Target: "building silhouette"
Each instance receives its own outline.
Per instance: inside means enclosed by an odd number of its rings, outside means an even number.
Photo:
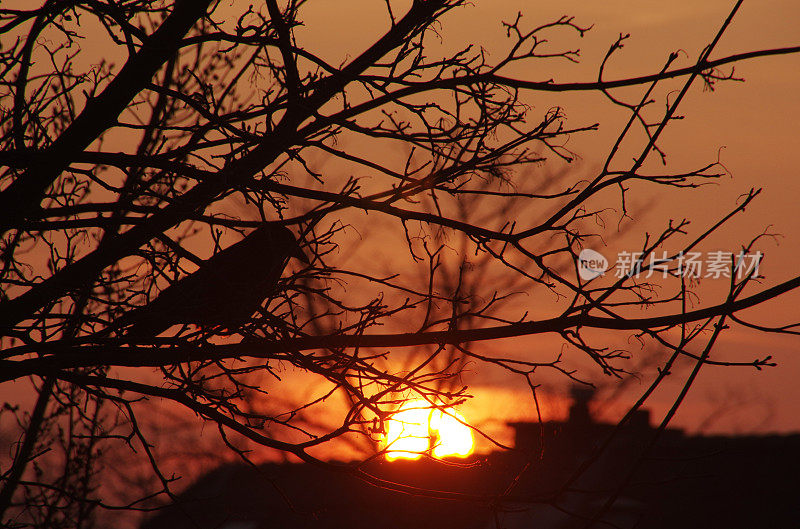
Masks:
[[[383,479],[416,487],[463,493],[467,500],[440,499],[383,490],[350,475],[305,464],[225,465],[202,477],[182,494],[177,502],[164,508],[144,523],[141,529],[169,529],[376,528],[385,529],[425,527],[440,529],[536,528],[555,529],[606,527],[651,529],[694,528],[748,529],[800,527],[800,435],[732,436],[689,436],[674,428],[659,432],[651,426],[647,410],[638,410],[623,427],[594,421],[590,412],[591,391],[575,390],[568,420],[540,423],[512,423],[515,433],[515,450],[473,457],[467,466],[456,466],[428,460],[369,463],[368,470]]]

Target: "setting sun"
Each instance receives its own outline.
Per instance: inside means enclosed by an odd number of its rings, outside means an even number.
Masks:
[[[473,452],[474,441],[471,429],[465,424],[463,416],[450,408],[446,412],[432,407],[430,403],[421,399],[405,402],[400,408],[387,422],[387,430],[385,440],[386,451],[385,458],[390,461],[398,459],[418,459],[426,452],[437,458],[450,457],[466,457]]]

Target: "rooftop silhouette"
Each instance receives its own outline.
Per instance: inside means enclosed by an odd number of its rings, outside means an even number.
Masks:
[[[568,420],[540,423],[510,423],[515,432],[515,450],[472,457],[470,467],[449,465],[427,459],[415,461],[376,461],[368,465],[370,472],[384,479],[417,487],[469,494],[468,501],[446,500],[382,490],[347,474],[302,464],[226,465],[202,477],[181,496],[178,503],[165,508],[142,525],[142,529],[180,529],[194,527],[228,529],[307,528],[378,528],[387,529],[417,527],[486,529],[496,527],[519,529],[532,527],[560,529],[585,528],[592,518],[599,520],[587,526],[656,529],[677,528],[721,528],[792,527],[800,518],[800,502],[797,497],[800,468],[800,435],[732,436],[692,436],[670,429],[659,433],[650,424],[648,411],[640,410],[622,427],[593,420],[590,411],[591,391],[575,391]]]

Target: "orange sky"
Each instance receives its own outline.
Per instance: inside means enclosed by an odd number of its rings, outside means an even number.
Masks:
[[[757,185],[766,189],[744,216],[732,223],[704,249],[732,250],[769,226],[784,237],[764,245],[768,257],[761,271],[767,276],[764,286],[776,284],[798,273],[800,220],[796,214],[800,186],[795,159],[800,149],[800,105],[795,91],[800,84],[800,55],[757,59],[736,65],[736,73],[746,78],[746,83],[724,83],[712,94],[695,85],[679,111],[687,118],[670,126],[661,143],[669,155],[669,167],[677,171],[715,160],[721,146],[721,160],[734,177],[722,179],[714,188],[660,194],[654,204],[642,196],[632,204],[634,223],[628,234],[599,249],[609,254],[639,246],[643,233],[663,225],[667,218],[690,217],[696,227],[706,226],[734,206],[736,197]],[[555,45],[582,49],[582,65],[552,63],[538,71],[520,71],[518,76],[535,80],[594,81],[599,60],[619,33],[632,33],[622,53],[609,66],[606,78],[619,78],[656,72],[670,51],[686,49],[679,66],[686,66],[715,33],[732,5],[732,1],[676,2],[668,5],[659,1],[555,2],[473,1],[474,5],[453,11],[443,18],[441,49],[432,46],[430,53],[444,53],[470,43],[484,46],[491,53],[505,42],[500,20],[509,20],[520,10],[529,25],[552,20],[564,14],[575,15],[578,23],[595,26],[582,40],[570,35]],[[758,335],[744,331],[724,334],[716,358],[752,359],[771,353],[780,366],[760,372],[744,368],[705,368],[673,424],[694,431],[718,410],[726,411],[708,430],[732,432],[800,430],[796,403],[800,401],[800,386],[795,379],[800,370],[797,338]],[[387,28],[383,2],[367,1],[320,1],[308,3],[303,19],[307,28],[297,32],[298,43],[335,63],[354,55]],[[746,2],[712,58],[747,50],[800,44],[800,5],[788,0]],[[571,125],[600,121],[600,133],[573,137],[568,146],[582,157],[573,170],[588,174],[597,167],[628,115],[595,94],[541,95],[527,96],[533,106],[544,108],[557,103],[565,106]],[[498,371],[472,365],[464,377],[476,399],[461,407],[466,419],[496,432],[505,420],[533,418],[530,410],[511,405],[528,392],[521,382]],[[746,315],[757,322],[788,322],[800,319],[800,292]],[[486,344],[487,351],[523,355],[542,350],[557,350],[558,342],[550,337],[533,337]],[[557,393],[565,389],[560,377],[545,378],[543,402],[548,417],[562,417],[567,407]],[[535,315],[553,315],[547,299],[521,299],[519,307]],[[656,412],[665,410],[678,388],[669,384],[648,403]],[[642,381],[634,383],[620,405],[644,389],[648,372]],[[392,255],[378,255],[375,262],[391,265]],[[712,288],[704,306],[720,300]],[[586,367],[588,363],[578,358],[575,365]],[[86,48],[103,54],[102,46]],[[597,383],[605,382],[601,376],[590,376]]]
[[[796,213],[800,187],[795,158],[800,149],[800,105],[795,91],[800,84],[800,56],[782,56],[737,63],[736,74],[745,78],[746,83],[723,83],[714,92],[704,91],[698,82],[678,110],[687,118],[668,127],[661,144],[668,154],[668,168],[677,171],[719,159],[732,174],[713,186],[692,191],[660,192],[653,205],[640,195],[633,209],[634,222],[628,235],[600,249],[613,257],[616,252],[637,247],[646,231],[652,232],[671,218],[691,218],[695,229],[707,226],[734,206],[737,197],[752,187],[764,187],[764,192],[751,207],[702,249],[707,250],[732,250],[767,228],[783,237],[763,245],[767,255],[762,271],[767,276],[763,286],[773,285],[798,273],[800,220]],[[471,42],[490,51],[499,50],[505,40],[500,20],[509,20],[520,10],[530,26],[567,14],[594,28],[581,40],[570,35],[556,45],[581,48],[582,65],[553,62],[538,71],[519,71],[519,76],[532,80],[586,81],[595,79],[598,62],[619,33],[632,33],[624,49],[608,66],[605,78],[619,78],[656,72],[670,51],[684,50],[678,66],[688,65],[715,33],[733,5],[733,1],[679,2],[642,1],[578,2],[525,2],[505,0],[480,3],[450,12],[443,20],[441,50],[453,50]],[[760,372],[745,368],[705,368],[673,424],[693,430],[702,424],[707,430],[735,432],[800,429],[796,404],[800,400],[798,339],[736,331],[723,336],[715,357],[745,360],[771,354],[780,366]],[[306,28],[298,32],[299,43],[335,62],[351,57],[385,29],[387,22],[382,2],[356,1],[310,3],[304,17]],[[746,2],[711,58],[756,49],[800,44],[800,6],[792,1]],[[575,170],[589,172],[598,165],[628,115],[608,103],[602,96],[581,94],[531,95],[527,99],[536,106],[564,105],[571,124],[600,121],[600,133],[571,138],[569,148],[583,157]],[[526,391],[518,381],[510,381],[503,373],[487,373],[476,367],[474,376],[466,376],[478,398],[464,409],[478,421],[501,414],[520,415],[519,410],[508,411],[507,395]],[[792,293],[780,301],[744,314],[754,322],[787,322],[799,320],[800,293]],[[485,346],[524,354],[537,347],[540,337]],[[674,384],[655,394],[649,406],[666,410],[678,386]],[[703,305],[720,299],[712,284]],[[631,396],[644,390],[644,381],[631,385]],[[444,53],[432,45],[429,56]]]

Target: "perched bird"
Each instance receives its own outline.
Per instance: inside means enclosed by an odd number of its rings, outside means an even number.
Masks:
[[[112,325],[113,329],[127,328],[124,336],[143,338],[157,336],[175,324],[194,324],[202,328],[224,328],[233,332],[249,319],[267,297],[275,292],[276,286],[290,257],[296,257],[305,263],[309,262],[289,229],[279,223],[267,222],[239,242],[219,252],[204,262],[197,271],[172,284],[147,305],[129,312]]]

